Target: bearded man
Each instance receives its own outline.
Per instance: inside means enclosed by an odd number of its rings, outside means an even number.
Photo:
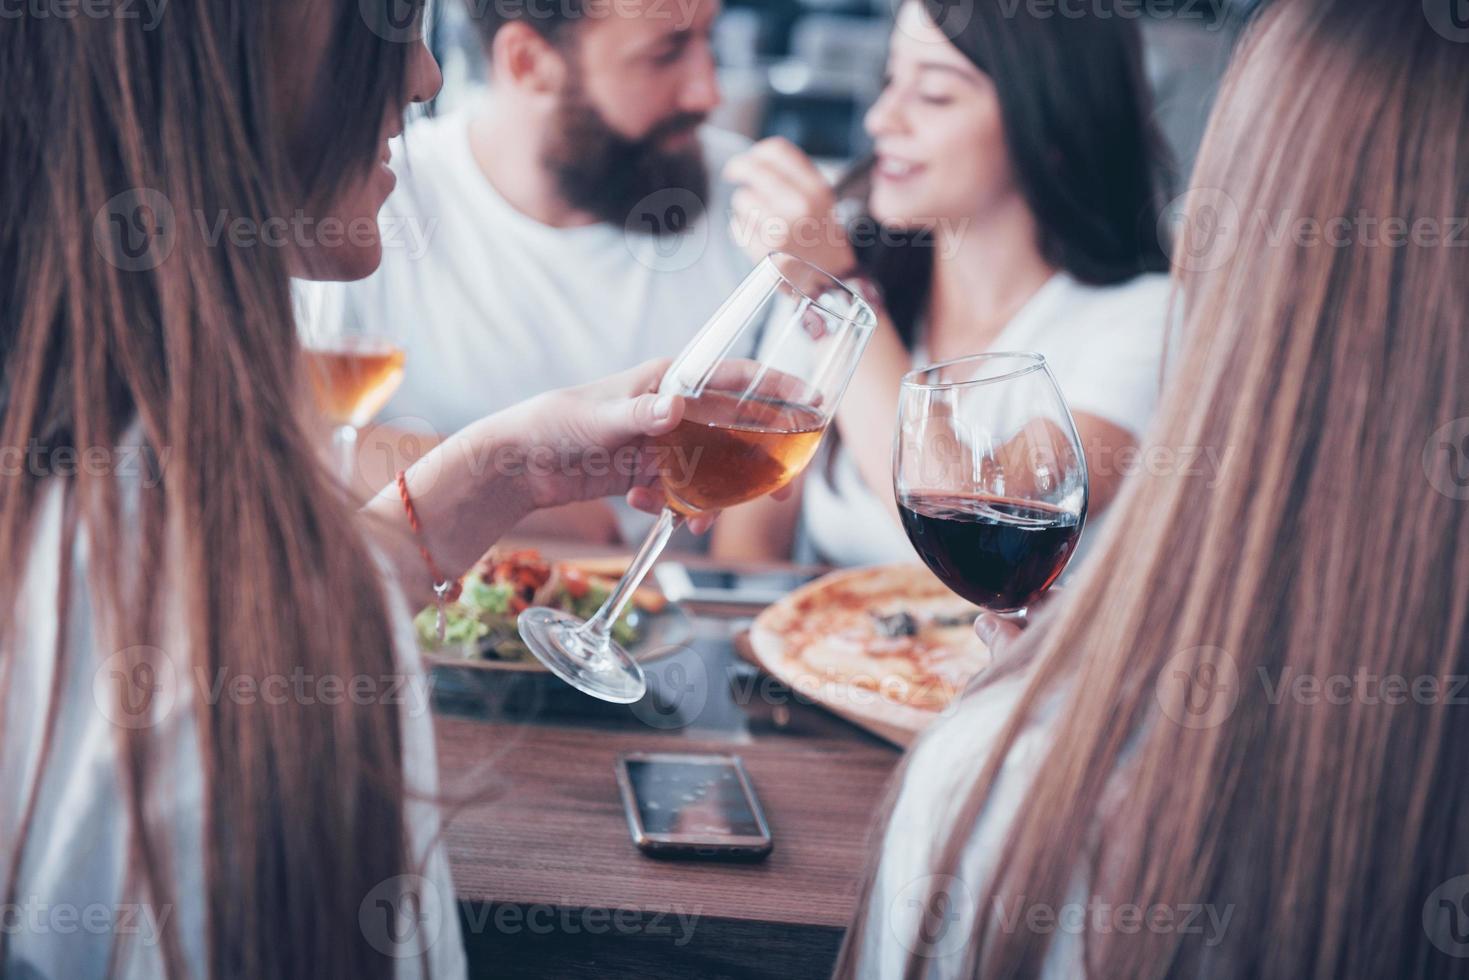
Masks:
[[[729,199],[733,189],[713,176],[749,142],[703,124],[720,99],[709,37],[720,0],[465,0],[481,36],[491,84],[482,97],[449,114],[417,122],[396,142],[390,166],[399,180],[380,217],[384,243],[381,269],[367,280],[303,292],[303,333],[334,336],[344,332],[395,337],[407,350],[403,385],[378,419],[389,426],[448,434],[481,417],[550,389],[579,384],[656,357],[676,355],[752,266],[731,236]],[[605,512],[590,530],[580,521],[562,521],[557,528],[584,538],[612,535]]]

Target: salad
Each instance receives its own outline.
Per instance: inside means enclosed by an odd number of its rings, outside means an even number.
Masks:
[[[533,549],[503,553],[491,552],[464,577],[460,599],[447,605],[445,638],[441,644],[437,636],[437,606],[429,605],[418,613],[414,621],[421,649],[432,652],[458,651],[465,659],[528,660],[532,655],[519,637],[516,619],[522,611],[535,605],[554,608],[584,619],[593,615],[616,587],[617,579],[571,562],[552,562]],[[638,640],[641,612],[658,612],[666,602],[660,594],[640,588],[613,626],[612,637],[624,647]]]

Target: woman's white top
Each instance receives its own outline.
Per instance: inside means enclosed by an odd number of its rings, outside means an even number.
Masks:
[[[56,631],[64,493],[58,481],[41,491],[10,648],[4,658],[11,666],[0,759],[6,785],[0,801],[0,881],[10,871],[11,850],[33,783],[52,686],[61,670],[56,729],[19,870],[15,906],[3,910],[9,945],[0,976],[58,978],[106,976],[113,942],[120,944],[119,976],[147,978],[163,976],[161,928],[177,929],[190,975],[207,976],[203,834],[204,788],[194,700],[221,682],[181,663],[147,675],[129,677],[121,669],[119,651],[101,648],[86,582],[88,545],[84,529],[75,535],[64,665],[57,662]],[[399,977],[419,977],[424,949],[434,978],[463,977],[466,965],[447,859],[440,841],[438,807],[421,799],[437,792],[437,767],[426,681],[417,657],[405,602],[391,581],[387,589],[397,642],[405,771],[411,795],[404,808],[414,860],[425,857],[424,876],[389,882],[363,898],[359,920],[366,941],[397,962]],[[131,904],[124,891],[128,830],[118,757],[121,736],[128,727],[152,726],[162,747],[160,797],[151,800],[174,828],[172,907]],[[116,703],[120,684],[140,707],[136,713]],[[258,697],[278,697],[261,678]],[[165,622],[182,622],[165,608]],[[138,569],[137,574],[158,574],[158,569]]]
[[[1156,408],[1160,387],[1170,292],[1170,278],[1161,274],[1142,275],[1122,284],[1100,287],[1083,285],[1064,272],[1050,278],[1011,319],[989,349],[996,351],[1033,351],[1044,355],[1074,415],[1087,415],[1111,422],[1140,440]],[[915,560],[913,549],[883,500],[866,484],[849,453],[839,447],[833,452],[824,451],[808,467],[803,494],[802,521],[806,538],[820,560],[839,566],[859,566]],[[1097,538],[1099,522],[1089,518],[1083,533],[1083,545]],[[1120,466],[1121,460],[1089,461],[1092,466]]]
[[[1031,678],[1028,670],[972,692],[960,700],[911,748],[907,771],[886,830],[869,906],[861,912],[865,920],[857,975],[867,980],[900,977],[911,953],[926,961],[925,978],[959,978],[972,925],[1009,835],[1040,764],[1051,745],[1057,698],[1042,706],[1011,747],[975,827],[965,830],[970,835],[957,876],[936,875],[934,863],[964,802],[964,789],[987,766],[994,744]],[[1041,975],[1049,980],[1084,977],[1080,927],[1069,919],[1059,921]],[[1031,928],[1033,910],[998,908],[989,911],[988,930]],[[1079,878],[1067,899],[1085,908],[1085,883]],[[931,907],[940,911],[925,913],[924,901],[932,888],[947,896]],[[1069,909],[1054,910],[1063,917]]]

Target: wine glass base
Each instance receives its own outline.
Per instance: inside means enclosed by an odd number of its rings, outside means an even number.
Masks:
[[[646,680],[640,665],[619,644],[608,638],[602,646],[586,639],[579,631],[584,622],[562,611],[537,606],[521,613],[517,621],[519,633],[533,654],[557,677],[586,694],[614,703],[632,703],[641,699],[647,690]]]

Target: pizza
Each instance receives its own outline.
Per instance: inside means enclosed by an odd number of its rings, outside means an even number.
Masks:
[[[887,738],[891,727],[910,734],[927,726],[990,661],[989,652],[971,628],[979,609],[955,595],[922,565],[904,564],[840,571],[815,580],[764,611],[751,627],[750,644],[762,666],[793,689],[860,723],[875,722]]]

